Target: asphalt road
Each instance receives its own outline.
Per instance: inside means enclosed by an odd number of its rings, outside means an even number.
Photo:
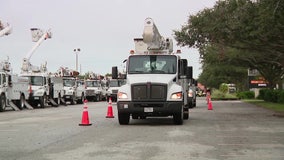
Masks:
[[[197,102],[197,107],[191,110],[189,120],[185,120],[183,125],[174,125],[171,118],[151,118],[144,120],[130,120],[130,125],[119,125],[117,118],[116,103],[112,104],[115,118],[106,118],[108,104],[105,102],[91,102],[87,103],[90,122],[92,126],[79,126],[82,117],[83,105],[75,105],[61,106],[57,108],[49,107],[44,109],[40,109],[17,111],[8,111],[0,113],[0,160],[7,160],[88,160],[147,160],[193,159],[198,160],[249,160],[253,159],[262,160],[284,160],[284,118],[274,116],[273,112],[256,106],[238,101],[213,101],[213,110],[208,110],[204,98],[200,98]]]

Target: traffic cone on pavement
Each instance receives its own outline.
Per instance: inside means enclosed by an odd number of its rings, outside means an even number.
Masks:
[[[211,97],[208,101],[208,110],[213,110],[212,102],[211,101]]]
[[[88,109],[87,104],[87,100],[85,100],[84,103],[84,109],[83,110],[81,124],[80,122],[79,126],[89,126],[93,124],[89,123]]]
[[[109,99],[108,108],[106,118],[114,118],[112,106],[112,101],[110,97]]]

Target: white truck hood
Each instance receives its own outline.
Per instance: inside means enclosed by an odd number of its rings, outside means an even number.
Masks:
[[[127,75],[127,82],[128,84],[141,83],[149,82],[154,83],[160,83],[169,84],[173,82],[173,79],[177,76],[174,74],[171,75],[167,74],[133,74],[131,75]]]

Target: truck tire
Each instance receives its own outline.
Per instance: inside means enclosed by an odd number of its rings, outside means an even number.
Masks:
[[[188,120],[189,118],[189,109],[188,108],[184,108],[183,117],[184,120]]]
[[[61,105],[61,94],[59,92],[58,96],[59,97],[55,99],[55,101],[59,107],[60,103]]]
[[[98,93],[98,96],[97,94],[95,98],[96,100],[94,101],[98,102],[101,101],[101,97]]]
[[[77,101],[78,104],[83,104],[85,99],[84,93],[82,93],[81,96],[82,97],[78,100]]]
[[[20,98],[17,102],[17,106],[20,110],[24,109],[25,103],[25,97],[22,93],[20,96]]]
[[[76,103],[76,99],[75,94],[73,94],[70,101],[71,103],[71,105],[75,105]]]
[[[127,114],[118,113],[118,118],[120,126],[121,125],[128,125],[129,124],[130,116],[131,115]]]
[[[41,98],[40,96],[40,106],[41,108],[45,108],[46,105],[47,107],[47,97],[45,93]]]
[[[178,125],[182,125],[183,123],[183,118],[184,112],[183,114],[183,109],[182,107],[182,111],[178,113],[175,113],[173,116],[173,118],[174,124]]]
[[[5,95],[1,95],[0,98],[0,112],[3,112],[5,110],[6,106],[6,99]]]

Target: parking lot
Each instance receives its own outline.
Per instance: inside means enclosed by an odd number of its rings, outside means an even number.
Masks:
[[[0,159],[7,160],[47,160],[76,159],[87,160],[100,159],[122,159],[141,160],[147,159],[154,160],[177,159],[218,160],[222,159],[235,160],[243,159],[248,160],[254,159],[261,160],[280,160],[284,159],[284,121],[283,117],[274,116],[274,112],[249,104],[238,101],[213,101],[213,110],[207,110],[207,105],[204,98],[199,97],[197,101],[197,107],[190,110],[189,120],[185,120],[183,125],[174,125],[171,117],[167,118],[148,118],[145,120],[135,120],[131,119],[129,125],[119,125],[117,118],[116,103],[112,104],[114,114],[114,118],[106,118],[108,102],[93,102],[87,103],[90,122],[92,126],[79,126],[82,117],[83,105],[77,105],[59,106],[58,108],[50,107],[44,109],[40,109],[17,111],[8,111],[0,113]]]

